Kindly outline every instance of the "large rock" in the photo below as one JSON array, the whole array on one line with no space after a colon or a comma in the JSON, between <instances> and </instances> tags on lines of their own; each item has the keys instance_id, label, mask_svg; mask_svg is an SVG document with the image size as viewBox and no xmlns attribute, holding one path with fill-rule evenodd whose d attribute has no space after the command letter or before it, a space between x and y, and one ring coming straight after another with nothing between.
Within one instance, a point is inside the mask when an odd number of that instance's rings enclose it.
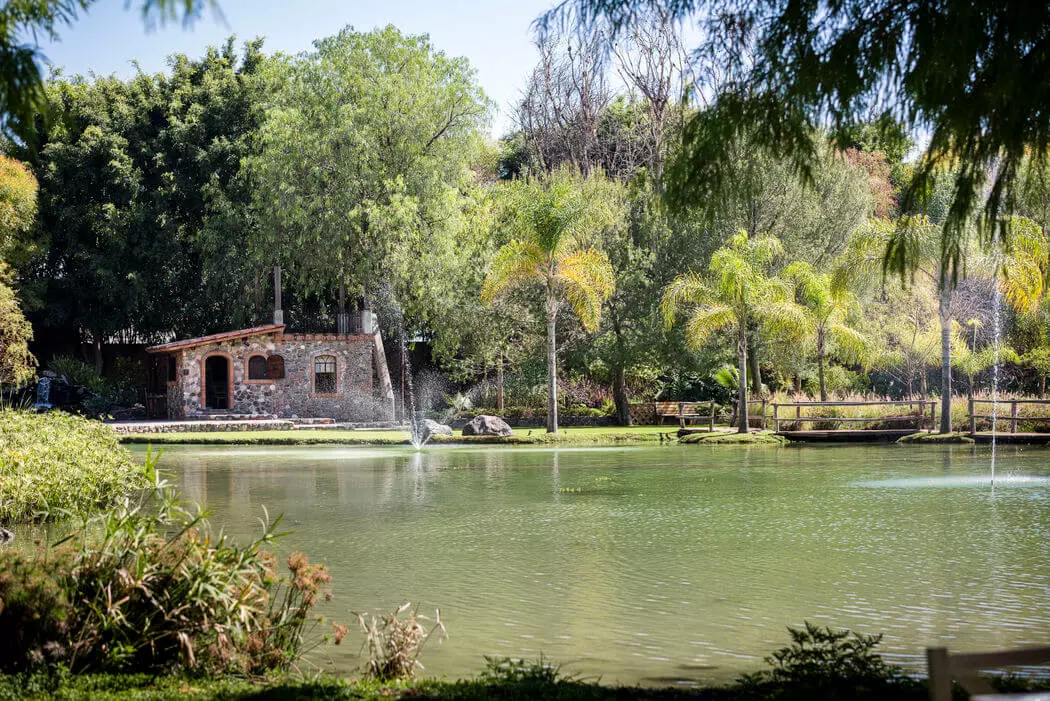
<instances>
[{"instance_id":1,"label":"large rock","mask_svg":"<svg viewBox=\"0 0 1050 701\"><path fill-rule=\"evenodd\" d=\"M448 426L431 419L424 419L421 423L420 429L423 438L427 439L433 435L452 436L452 428Z\"/></svg>"},{"instance_id":2,"label":"large rock","mask_svg":"<svg viewBox=\"0 0 1050 701\"><path fill-rule=\"evenodd\" d=\"M486 415L480 415L475 417L464 426L462 433L464 436L479 435L504 436L509 436L513 434L511 427L502 419L498 417Z\"/></svg>"}]
</instances>

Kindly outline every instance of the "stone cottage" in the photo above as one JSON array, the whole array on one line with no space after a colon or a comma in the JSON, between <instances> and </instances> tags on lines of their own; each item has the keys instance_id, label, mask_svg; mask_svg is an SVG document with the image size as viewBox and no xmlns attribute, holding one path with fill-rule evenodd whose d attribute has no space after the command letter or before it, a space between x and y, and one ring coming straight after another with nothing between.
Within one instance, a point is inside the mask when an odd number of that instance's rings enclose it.
<instances>
[{"instance_id":1,"label":"stone cottage","mask_svg":"<svg viewBox=\"0 0 1050 701\"><path fill-rule=\"evenodd\" d=\"M342 333L286 333L282 322L172 342L147 348L153 356L147 409L152 417L175 419L210 417L229 414L289 418L329 418L339 421L366 422L393 420L393 394L382 341L371 312L365 309L350 323L340 323ZM279 310L274 321L282 321Z\"/></svg>"}]
</instances>

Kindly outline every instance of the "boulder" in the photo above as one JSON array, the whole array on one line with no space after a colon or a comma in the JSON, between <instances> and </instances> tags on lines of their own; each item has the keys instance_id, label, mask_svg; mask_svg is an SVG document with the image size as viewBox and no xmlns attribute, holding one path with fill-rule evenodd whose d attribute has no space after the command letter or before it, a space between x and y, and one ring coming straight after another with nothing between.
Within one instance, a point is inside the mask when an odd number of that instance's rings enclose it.
<instances>
[{"instance_id":1,"label":"boulder","mask_svg":"<svg viewBox=\"0 0 1050 701\"><path fill-rule=\"evenodd\" d=\"M431 419L424 419L421 423L421 432L424 439L427 439L433 435L452 436L452 428L448 426Z\"/></svg>"},{"instance_id":2,"label":"boulder","mask_svg":"<svg viewBox=\"0 0 1050 701\"><path fill-rule=\"evenodd\" d=\"M464 436L479 435L502 436L509 436L513 434L511 427L502 419L498 417L486 415L478 415L465 425L462 432Z\"/></svg>"}]
</instances>

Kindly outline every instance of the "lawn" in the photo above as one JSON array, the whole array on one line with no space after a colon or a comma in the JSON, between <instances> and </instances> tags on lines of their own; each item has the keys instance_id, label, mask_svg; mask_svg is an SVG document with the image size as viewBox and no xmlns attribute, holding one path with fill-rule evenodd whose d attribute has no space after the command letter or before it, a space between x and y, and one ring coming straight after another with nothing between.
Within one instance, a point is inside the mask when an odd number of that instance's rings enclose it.
<instances>
[{"instance_id":1,"label":"lawn","mask_svg":"<svg viewBox=\"0 0 1050 701\"><path fill-rule=\"evenodd\" d=\"M300 430L189 432L126 434L120 438L124 443L245 445L401 445L409 443L409 432L394 430L358 430L298 429ZM514 430L514 435L509 437L465 436L457 429L452 437L434 437L432 443L552 444L611 444L649 442L659 442L675 436L678 427L671 425L660 426L604 427L574 427L562 428L557 435L549 435L541 428L522 428Z\"/></svg>"}]
</instances>

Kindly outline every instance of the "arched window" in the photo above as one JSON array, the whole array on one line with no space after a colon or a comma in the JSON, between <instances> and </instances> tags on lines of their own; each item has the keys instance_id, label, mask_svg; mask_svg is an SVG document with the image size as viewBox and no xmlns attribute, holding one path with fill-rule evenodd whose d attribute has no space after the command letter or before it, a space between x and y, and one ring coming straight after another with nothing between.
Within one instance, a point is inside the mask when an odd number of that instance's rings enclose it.
<instances>
[{"instance_id":1,"label":"arched window","mask_svg":"<svg viewBox=\"0 0 1050 701\"><path fill-rule=\"evenodd\" d=\"M261 380L268 379L267 361L265 357L261 355L254 355L249 358L248 365L248 380Z\"/></svg>"},{"instance_id":2,"label":"arched window","mask_svg":"<svg viewBox=\"0 0 1050 701\"><path fill-rule=\"evenodd\" d=\"M331 355L323 355L315 358L314 363L314 391L318 394L332 394L336 393L337 382L336 363L336 358Z\"/></svg>"}]
</instances>

